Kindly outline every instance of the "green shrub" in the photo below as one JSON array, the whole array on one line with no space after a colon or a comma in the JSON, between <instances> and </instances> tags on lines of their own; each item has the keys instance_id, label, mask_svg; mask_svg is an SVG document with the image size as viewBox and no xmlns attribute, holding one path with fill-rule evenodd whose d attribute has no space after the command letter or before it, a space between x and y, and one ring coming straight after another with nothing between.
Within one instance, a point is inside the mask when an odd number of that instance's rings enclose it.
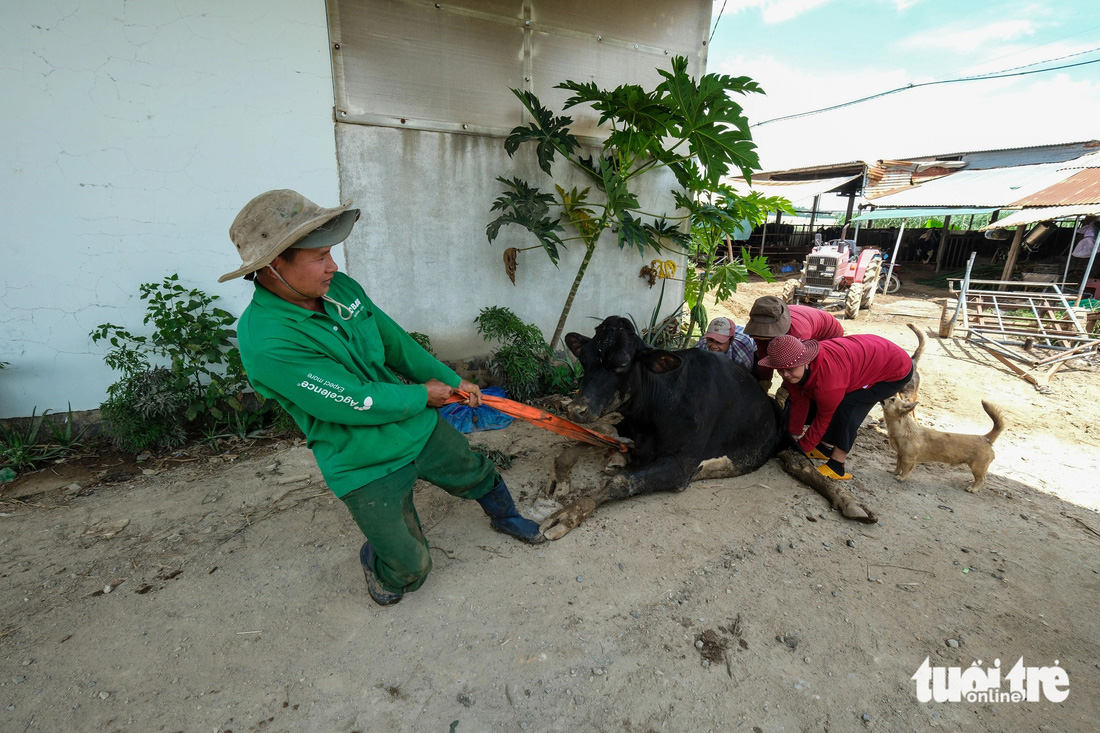
<instances>
[{"instance_id":1,"label":"green shrub","mask_svg":"<svg viewBox=\"0 0 1100 733\"><path fill-rule=\"evenodd\" d=\"M431 344L430 337L424 333L413 331L408 333L412 338L432 356L436 356Z\"/></svg>"},{"instance_id":2,"label":"green shrub","mask_svg":"<svg viewBox=\"0 0 1100 733\"><path fill-rule=\"evenodd\" d=\"M475 321L478 332L486 341L495 340L502 345L490 355L489 366L502 380L504 387L514 400L521 401L549 394L565 394L576 389L581 373L579 363L557 359L537 326L525 323L507 308L496 306L482 309Z\"/></svg>"},{"instance_id":3,"label":"green shrub","mask_svg":"<svg viewBox=\"0 0 1100 733\"><path fill-rule=\"evenodd\" d=\"M185 411L190 398L185 389L181 389L178 377L166 368L154 368L127 375L108 388L108 398L100 407L104 431L115 445L122 450L134 453L150 450L169 449L183 444L187 438Z\"/></svg>"},{"instance_id":4,"label":"green shrub","mask_svg":"<svg viewBox=\"0 0 1100 733\"><path fill-rule=\"evenodd\" d=\"M278 434L288 433L298 436L304 436L300 428L288 412L276 400L271 400L267 404L271 405L269 415L271 430Z\"/></svg>"},{"instance_id":5,"label":"green shrub","mask_svg":"<svg viewBox=\"0 0 1100 733\"><path fill-rule=\"evenodd\" d=\"M161 282L140 285L140 298L148 303L144 323L153 327L152 335L138 335L111 323L102 324L90 334L95 343L105 339L112 346L104 358L109 367L122 372L122 379L108 389L108 400L101 405L106 431L119 447L129 450L171 447L183 443L190 427L209 430L220 424L232 425L244 419L236 414L245 410L241 400L247 384L239 353L230 340L237 334L231 327L237 317L212 305L217 298L196 289L185 288L174 273Z\"/></svg>"}]
</instances>

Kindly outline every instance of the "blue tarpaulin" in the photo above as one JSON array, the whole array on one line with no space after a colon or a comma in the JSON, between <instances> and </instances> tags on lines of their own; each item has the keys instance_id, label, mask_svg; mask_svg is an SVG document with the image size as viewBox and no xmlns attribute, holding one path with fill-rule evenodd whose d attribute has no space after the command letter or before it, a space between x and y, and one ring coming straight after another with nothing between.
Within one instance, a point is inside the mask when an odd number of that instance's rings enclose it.
<instances>
[{"instance_id":1,"label":"blue tarpaulin","mask_svg":"<svg viewBox=\"0 0 1100 733\"><path fill-rule=\"evenodd\" d=\"M473 408L461 403L453 403L440 408L440 415L462 433L467 433L504 428L512 423L514 418L486 405ZM501 387L489 387L482 390L482 394L505 398L507 395Z\"/></svg>"}]
</instances>

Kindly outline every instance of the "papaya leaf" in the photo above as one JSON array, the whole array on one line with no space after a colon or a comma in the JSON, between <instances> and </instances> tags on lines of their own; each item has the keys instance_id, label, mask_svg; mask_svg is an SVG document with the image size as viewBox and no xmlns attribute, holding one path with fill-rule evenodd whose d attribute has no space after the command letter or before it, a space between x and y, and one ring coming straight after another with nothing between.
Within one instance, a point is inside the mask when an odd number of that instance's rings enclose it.
<instances>
[{"instance_id":1,"label":"papaya leaf","mask_svg":"<svg viewBox=\"0 0 1100 733\"><path fill-rule=\"evenodd\" d=\"M568 157L579 147L579 141L570 132L569 127L573 122L572 118L555 116L543 106L536 96L531 92L512 89L513 94L517 96L535 120L527 126L518 126L512 130L505 142L505 150L511 158L522 143L532 141L536 143L539 167L548 175L552 175L552 167L557 151Z\"/></svg>"},{"instance_id":2,"label":"papaya leaf","mask_svg":"<svg viewBox=\"0 0 1100 733\"><path fill-rule=\"evenodd\" d=\"M514 224L524 227L534 235L546 251L552 262L557 266L560 256L558 246L565 247L557 232L564 231L559 219L549 216L549 206L555 203L553 196L542 192L518 178L508 179L499 176L497 180L506 186L506 190L494 202L490 210L503 212L499 216L488 224L486 228L487 237L490 243L496 239L502 226L506 224Z\"/></svg>"}]
</instances>

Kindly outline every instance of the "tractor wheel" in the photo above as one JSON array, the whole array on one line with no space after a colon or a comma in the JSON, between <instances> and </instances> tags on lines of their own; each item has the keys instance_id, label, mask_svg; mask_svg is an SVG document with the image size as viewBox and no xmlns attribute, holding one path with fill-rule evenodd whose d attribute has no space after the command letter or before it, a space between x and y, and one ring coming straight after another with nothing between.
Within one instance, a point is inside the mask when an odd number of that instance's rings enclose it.
<instances>
[{"instance_id":1,"label":"tractor wheel","mask_svg":"<svg viewBox=\"0 0 1100 733\"><path fill-rule=\"evenodd\" d=\"M854 320L858 318L863 294L863 283L853 283L848 289L845 301L844 314L847 319Z\"/></svg>"},{"instance_id":2,"label":"tractor wheel","mask_svg":"<svg viewBox=\"0 0 1100 733\"><path fill-rule=\"evenodd\" d=\"M783 302L787 304L792 304L796 303L796 291L801 281L797 279L790 279L785 282L782 295Z\"/></svg>"},{"instance_id":3,"label":"tractor wheel","mask_svg":"<svg viewBox=\"0 0 1100 733\"><path fill-rule=\"evenodd\" d=\"M956 313L957 301L953 302L949 299L944 302L939 328L939 337L944 339L952 337L956 322Z\"/></svg>"},{"instance_id":4,"label":"tractor wheel","mask_svg":"<svg viewBox=\"0 0 1100 733\"><path fill-rule=\"evenodd\" d=\"M881 258L875 258L867 268L864 275L863 282L863 291L861 307L869 310L872 306L878 289L873 285L878 282L881 266Z\"/></svg>"}]
</instances>

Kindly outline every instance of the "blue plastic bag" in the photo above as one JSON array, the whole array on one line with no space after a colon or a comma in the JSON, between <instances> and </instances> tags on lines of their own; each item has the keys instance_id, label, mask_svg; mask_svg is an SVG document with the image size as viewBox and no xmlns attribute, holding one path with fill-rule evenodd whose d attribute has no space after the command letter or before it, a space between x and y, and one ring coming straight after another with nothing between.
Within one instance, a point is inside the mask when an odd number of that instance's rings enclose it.
<instances>
[{"instance_id":1,"label":"blue plastic bag","mask_svg":"<svg viewBox=\"0 0 1100 733\"><path fill-rule=\"evenodd\" d=\"M440 408L440 413L443 418L461 432L466 433L504 428L512 423L514 418L486 405L473 408L461 403L453 403ZM489 387L482 390L482 394L500 397L506 397L504 390L499 387Z\"/></svg>"}]
</instances>

